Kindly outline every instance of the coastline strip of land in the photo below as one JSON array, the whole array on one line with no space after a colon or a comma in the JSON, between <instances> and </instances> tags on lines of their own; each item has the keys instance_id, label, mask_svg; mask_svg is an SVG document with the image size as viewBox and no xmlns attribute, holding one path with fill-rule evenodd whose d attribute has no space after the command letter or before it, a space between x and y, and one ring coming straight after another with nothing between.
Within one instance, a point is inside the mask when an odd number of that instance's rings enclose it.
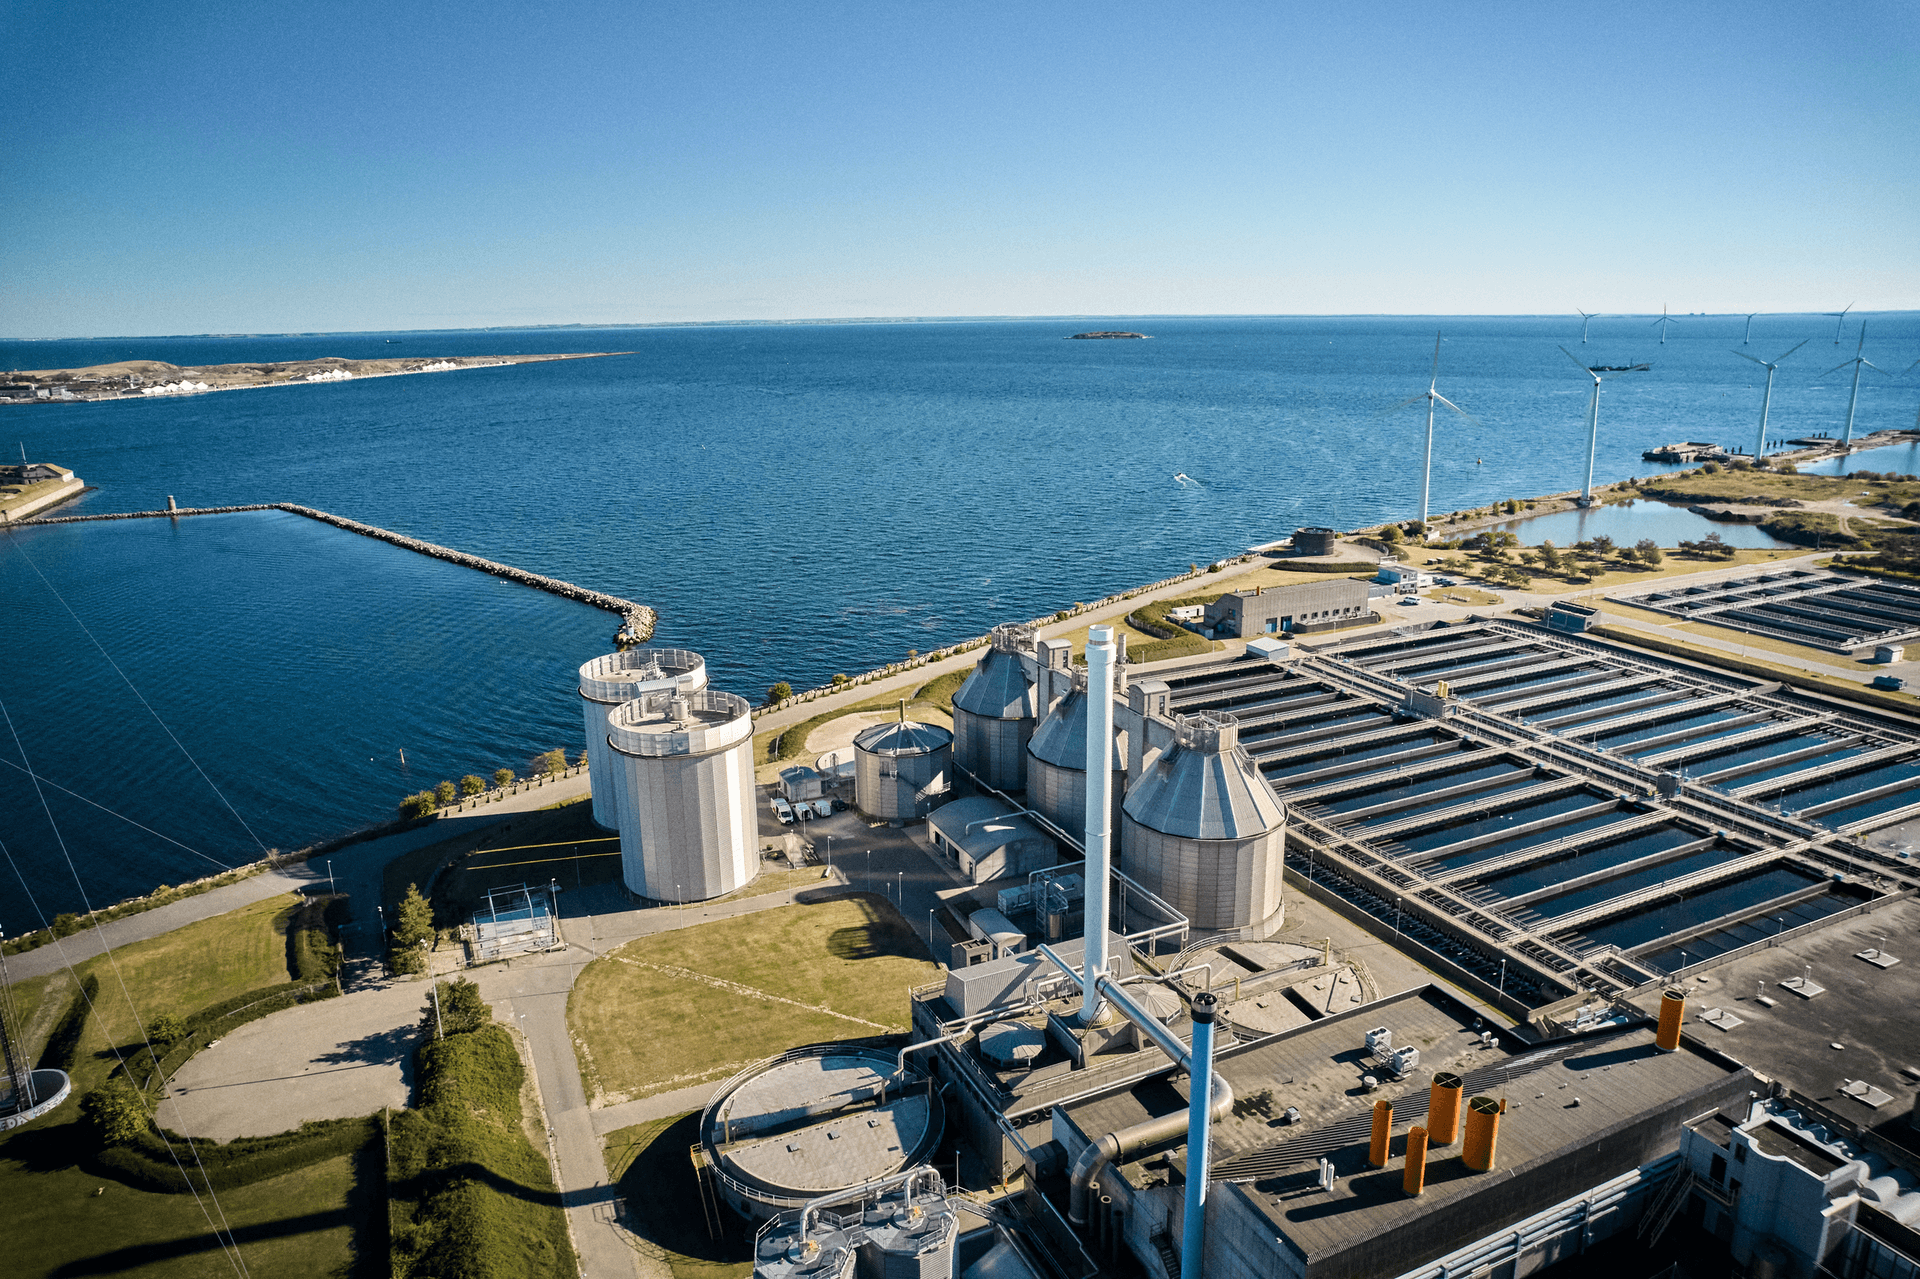
<instances>
[{"instance_id":1,"label":"coastline strip of land","mask_svg":"<svg viewBox=\"0 0 1920 1279\"><path fill-rule=\"evenodd\" d=\"M0 374L0 403L52 403L155 398L274 386L310 385L368 378L457 371L530 363L609 357L633 352L576 352L547 354L349 359L331 356L312 360L196 366L180 366L155 360L130 360L80 368L16 371Z\"/></svg>"}]
</instances>

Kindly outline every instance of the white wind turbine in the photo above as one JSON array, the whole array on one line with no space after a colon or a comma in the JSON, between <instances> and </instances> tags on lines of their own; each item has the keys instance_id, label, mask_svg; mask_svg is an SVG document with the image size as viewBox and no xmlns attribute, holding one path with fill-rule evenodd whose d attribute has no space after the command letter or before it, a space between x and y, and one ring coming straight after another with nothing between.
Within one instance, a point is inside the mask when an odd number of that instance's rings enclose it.
<instances>
[{"instance_id":1,"label":"white wind turbine","mask_svg":"<svg viewBox=\"0 0 1920 1279\"><path fill-rule=\"evenodd\" d=\"M1563 346L1560 348L1593 382L1589 411L1589 452L1585 483L1578 505L1584 508L1592 505L1592 489L1597 443L1598 406L1603 378Z\"/></svg>"},{"instance_id":2,"label":"white wind turbine","mask_svg":"<svg viewBox=\"0 0 1920 1279\"><path fill-rule=\"evenodd\" d=\"M1760 365L1767 370L1767 378L1754 458L1756 462L1763 457L1773 378L1779 364L1811 339L1805 339L1771 362L1763 361L1739 351L1731 352L1738 356Z\"/></svg>"},{"instance_id":3,"label":"white wind turbine","mask_svg":"<svg viewBox=\"0 0 1920 1279\"><path fill-rule=\"evenodd\" d=\"M1576 308L1576 312L1581 315L1583 321L1581 342L1584 344L1588 344L1588 332L1590 321L1593 317L1593 314L1587 313Z\"/></svg>"},{"instance_id":4,"label":"white wind turbine","mask_svg":"<svg viewBox=\"0 0 1920 1279\"><path fill-rule=\"evenodd\" d=\"M1828 371L1823 377L1850 364L1854 366L1854 370L1845 433L1843 440L1843 448L1850 447L1851 435L1853 427L1861 368L1870 368L1886 377L1885 371L1873 365L1863 357L1865 324L1863 319L1856 356L1851 359L1841 362Z\"/></svg>"},{"instance_id":5,"label":"white wind turbine","mask_svg":"<svg viewBox=\"0 0 1920 1279\"><path fill-rule=\"evenodd\" d=\"M1660 344L1664 345L1666 341L1667 326L1677 320L1669 315L1667 305L1663 303L1663 315L1649 327L1659 327L1661 331Z\"/></svg>"},{"instance_id":6,"label":"white wind turbine","mask_svg":"<svg viewBox=\"0 0 1920 1279\"><path fill-rule=\"evenodd\" d=\"M1426 540L1429 513L1431 465L1434 434L1435 404L1443 405L1469 421L1478 421L1437 392L1437 370L1441 341L1441 336L1437 333L1428 391L1411 397L1383 411L1379 416L1384 416L1424 400L1427 405L1427 414L1420 514L1422 541Z\"/></svg>"},{"instance_id":7,"label":"white wind turbine","mask_svg":"<svg viewBox=\"0 0 1920 1279\"><path fill-rule=\"evenodd\" d=\"M1854 304L1850 303L1842 312L1825 314L1836 318L1836 331L1834 345L1839 345L1844 318Z\"/></svg>"},{"instance_id":8,"label":"white wind turbine","mask_svg":"<svg viewBox=\"0 0 1920 1279\"><path fill-rule=\"evenodd\" d=\"M1746 316L1746 322L1745 335L1743 338L1743 345L1750 344L1752 321L1758 313L1751 313Z\"/></svg>"}]
</instances>

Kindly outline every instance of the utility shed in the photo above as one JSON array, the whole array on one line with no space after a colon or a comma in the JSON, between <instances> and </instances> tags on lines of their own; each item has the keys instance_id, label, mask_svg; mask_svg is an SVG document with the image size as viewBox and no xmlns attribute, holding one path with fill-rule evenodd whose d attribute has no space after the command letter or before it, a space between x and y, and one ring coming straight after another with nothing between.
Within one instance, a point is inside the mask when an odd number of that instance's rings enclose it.
<instances>
[{"instance_id":1,"label":"utility shed","mask_svg":"<svg viewBox=\"0 0 1920 1279\"><path fill-rule=\"evenodd\" d=\"M1531 1047L1496 1035L1483 1045L1479 1013L1431 984L1216 1053L1216 1067L1232 1085L1237 1104L1215 1125L1204 1259L1207 1279L1349 1279L1432 1274L1443 1260L1451 1273L1474 1273L1479 1264L1455 1264L1468 1249L1491 1249L1494 1273L1524 1275L1632 1225L1673 1165L1684 1121L1745 1096L1755 1085L1751 1070L1689 1042L1672 1054L1656 1051L1650 1026ZM1154 1235L1170 1229L1172 1248L1180 1248L1186 1152L1180 1139L1137 1150L1098 1183L1137 1257L1158 1257ZM1432 1077L1441 1070L1463 1077L1464 1096L1503 1099L1492 1170L1476 1173L1463 1164L1464 1137L1428 1150L1423 1194L1411 1197L1402 1189L1406 1129L1426 1122ZM1164 1061L1160 1070L1053 1108L1053 1134L1070 1163L1090 1141L1187 1107L1187 1078ZM1420 1064L1402 1080L1392 1081L1367 1049L1367 1032L1382 1027L1421 1052ZM1384 1099L1395 1106L1387 1168L1367 1163L1373 1106ZM1333 1188L1321 1190L1318 1159L1332 1162ZM1288 1106L1300 1112L1293 1124L1279 1122ZM1366 1074L1382 1082L1369 1092Z\"/></svg>"},{"instance_id":2,"label":"utility shed","mask_svg":"<svg viewBox=\"0 0 1920 1279\"><path fill-rule=\"evenodd\" d=\"M1056 864L1055 841L1025 815L1011 809L1005 801L987 796L972 796L954 801L933 812L928 818L929 836L935 850L978 885L1010 875L1024 875Z\"/></svg>"},{"instance_id":3,"label":"utility shed","mask_svg":"<svg viewBox=\"0 0 1920 1279\"><path fill-rule=\"evenodd\" d=\"M1261 587L1251 591L1229 592L1207 606L1202 625L1218 638L1250 638L1264 634L1285 634L1321 631L1375 620L1369 605L1370 593L1366 582L1342 577L1291 585Z\"/></svg>"}]
</instances>

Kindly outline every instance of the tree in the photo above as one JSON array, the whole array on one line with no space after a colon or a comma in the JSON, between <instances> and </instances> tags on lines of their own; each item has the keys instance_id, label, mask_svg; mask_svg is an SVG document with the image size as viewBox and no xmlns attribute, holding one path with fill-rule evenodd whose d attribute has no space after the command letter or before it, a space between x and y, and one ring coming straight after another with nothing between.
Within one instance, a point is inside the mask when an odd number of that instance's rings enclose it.
<instances>
[{"instance_id":1,"label":"tree","mask_svg":"<svg viewBox=\"0 0 1920 1279\"><path fill-rule=\"evenodd\" d=\"M1555 573L1561 572L1563 568L1563 561L1559 551L1550 540L1544 540L1539 550L1539 557L1541 566L1545 571Z\"/></svg>"},{"instance_id":2,"label":"tree","mask_svg":"<svg viewBox=\"0 0 1920 1279\"><path fill-rule=\"evenodd\" d=\"M793 691L791 684L786 681L780 681L770 686L767 693L767 703L771 704L783 701L792 697Z\"/></svg>"},{"instance_id":3,"label":"tree","mask_svg":"<svg viewBox=\"0 0 1920 1279\"><path fill-rule=\"evenodd\" d=\"M1424 536L1427 531L1426 525L1417 519L1406 523L1403 527L1406 534L1410 536Z\"/></svg>"},{"instance_id":4,"label":"tree","mask_svg":"<svg viewBox=\"0 0 1920 1279\"><path fill-rule=\"evenodd\" d=\"M436 802L440 806L445 806L453 803L457 796L457 792L454 782L444 780L435 787L433 794Z\"/></svg>"},{"instance_id":5,"label":"tree","mask_svg":"<svg viewBox=\"0 0 1920 1279\"><path fill-rule=\"evenodd\" d=\"M505 788L515 780L515 774L511 768L501 767L492 774L495 787Z\"/></svg>"},{"instance_id":6,"label":"tree","mask_svg":"<svg viewBox=\"0 0 1920 1279\"><path fill-rule=\"evenodd\" d=\"M149 1118L136 1091L123 1079L114 1078L100 1088L91 1091L82 1098L81 1107L84 1116L94 1129L103 1146L122 1146L138 1140L149 1128Z\"/></svg>"},{"instance_id":7,"label":"tree","mask_svg":"<svg viewBox=\"0 0 1920 1279\"><path fill-rule=\"evenodd\" d=\"M431 994L424 1007L420 1027L422 1035L427 1038L436 1037L436 1031L447 1036L472 1032L492 1023L492 1010L481 997L477 984L467 978L438 982L438 1017Z\"/></svg>"},{"instance_id":8,"label":"tree","mask_svg":"<svg viewBox=\"0 0 1920 1279\"><path fill-rule=\"evenodd\" d=\"M552 776L557 776L565 771L567 762L564 750L556 748L540 755L535 762L536 770Z\"/></svg>"},{"instance_id":9,"label":"tree","mask_svg":"<svg viewBox=\"0 0 1920 1279\"><path fill-rule=\"evenodd\" d=\"M1656 541L1650 538L1644 538L1636 543L1634 549L1640 561L1650 567L1658 567L1663 561L1663 554Z\"/></svg>"},{"instance_id":10,"label":"tree","mask_svg":"<svg viewBox=\"0 0 1920 1279\"><path fill-rule=\"evenodd\" d=\"M843 686L850 682L847 676L843 673L835 673L832 677L831 683L836 687Z\"/></svg>"},{"instance_id":11,"label":"tree","mask_svg":"<svg viewBox=\"0 0 1920 1279\"><path fill-rule=\"evenodd\" d=\"M1707 462L1700 468L1702 473L1707 475L1711 475L1719 473L1721 469L1718 463L1712 462Z\"/></svg>"},{"instance_id":12,"label":"tree","mask_svg":"<svg viewBox=\"0 0 1920 1279\"><path fill-rule=\"evenodd\" d=\"M1381 530L1381 538L1390 545L1396 545L1403 541L1405 535L1397 524L1387 524Z\"/></svg>"},{"instance_id":13,"label":"tree","mask_svg":"<svg viewBox=\"0 0 1920 1279\"><path fill-rule=\"evenodd\" d=\"M400 972L418 972L424 965L421 949L423 944L430 944L435 936L431 902L420 893L416 884L410 884L396 911L391 961L393 967Z\"/></svg>"},{"instance_id":14,"label":"tree","mask_svg":"<svg viewBox=\"0 0 1920 1279\"><path fill-rule=\"evenodd\" d=\"M422 791L404 797L399 803L399 811L402 818L411 820L425 817L432 814L437 806L433 792Z\"/></svg>"},{"instance_id":15,"label":"tree","mask_svg":"<svg viewBox=\"0 0 1920 1279\"><path fill-rule=\"evenodd\" d=\"M584 747L580 752L575 763L580 767L586 767L589 763L589 752Z\"/></svg>"},{"instance_id":16,"label":"tree","mask_svg":"<svg viewBox=\"0 0 1920 1279\"><path fill-rule=\"evenodd\" d=\"M476 774L467 774L460 780L460 788L462 795L469 797L479 795L486 789L486 782Z\"/></svg>"}]
</instances>

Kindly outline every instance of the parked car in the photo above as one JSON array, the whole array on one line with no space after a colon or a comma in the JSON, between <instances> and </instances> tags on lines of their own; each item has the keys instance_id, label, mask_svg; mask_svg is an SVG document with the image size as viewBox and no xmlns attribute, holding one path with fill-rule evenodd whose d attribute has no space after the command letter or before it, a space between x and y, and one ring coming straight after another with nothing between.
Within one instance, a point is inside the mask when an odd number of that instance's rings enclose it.
<instances>
[{"instance_id":1,"label":"parked car","mask_svg":"<svg viewBox=\"0 0 1920 1279\"><path fill-rule=\"evenodd\" d=\"M778 820L784 825L794 824L795 816L793 810L784 798L776 796L772 798L771 805Z\"/></svg>"},{"instance_id":2,"label":"parked car","mask_svg":"<svg viewBox=\"0 0 1920 1279\"><path fill-rule=\"evenodd\" d=\"M1895 691L1903 689L1905 681L1900 677L1888 675L1879 675L1872 680L1872 688Z\"/></svg>"},{"instance_id":3,"label":"parked car","mask_svg":"<svg viewBox=\"0 0 1920 1279\"><path fill-rule=\"evenodd\" d=\"M818 817L830 817L833 810L831 801L823 798L813 802L813 808Z\"/></svg>"},{"instance_id":4,"label":"parked car","mask_svg":"<svg viewBox=\"0 0 1920 1279\"><path fill-rule=\"evenodd\" d=\"M836 797L832 799L831 804L834 811L847 811L850 806L847 801L841 798Z\"/></svg>"},{"instance_id":5,"label":"parked car","mask_svg":"<svg viewBox=\"0 0 1920 1279\"><path fill-rule=\"evenodd\" d=\"M1418 596L1402 596L1398 601L1401 606L1410 606L1419 604L1421 602Z\"/></svg>"}]
</instances>

